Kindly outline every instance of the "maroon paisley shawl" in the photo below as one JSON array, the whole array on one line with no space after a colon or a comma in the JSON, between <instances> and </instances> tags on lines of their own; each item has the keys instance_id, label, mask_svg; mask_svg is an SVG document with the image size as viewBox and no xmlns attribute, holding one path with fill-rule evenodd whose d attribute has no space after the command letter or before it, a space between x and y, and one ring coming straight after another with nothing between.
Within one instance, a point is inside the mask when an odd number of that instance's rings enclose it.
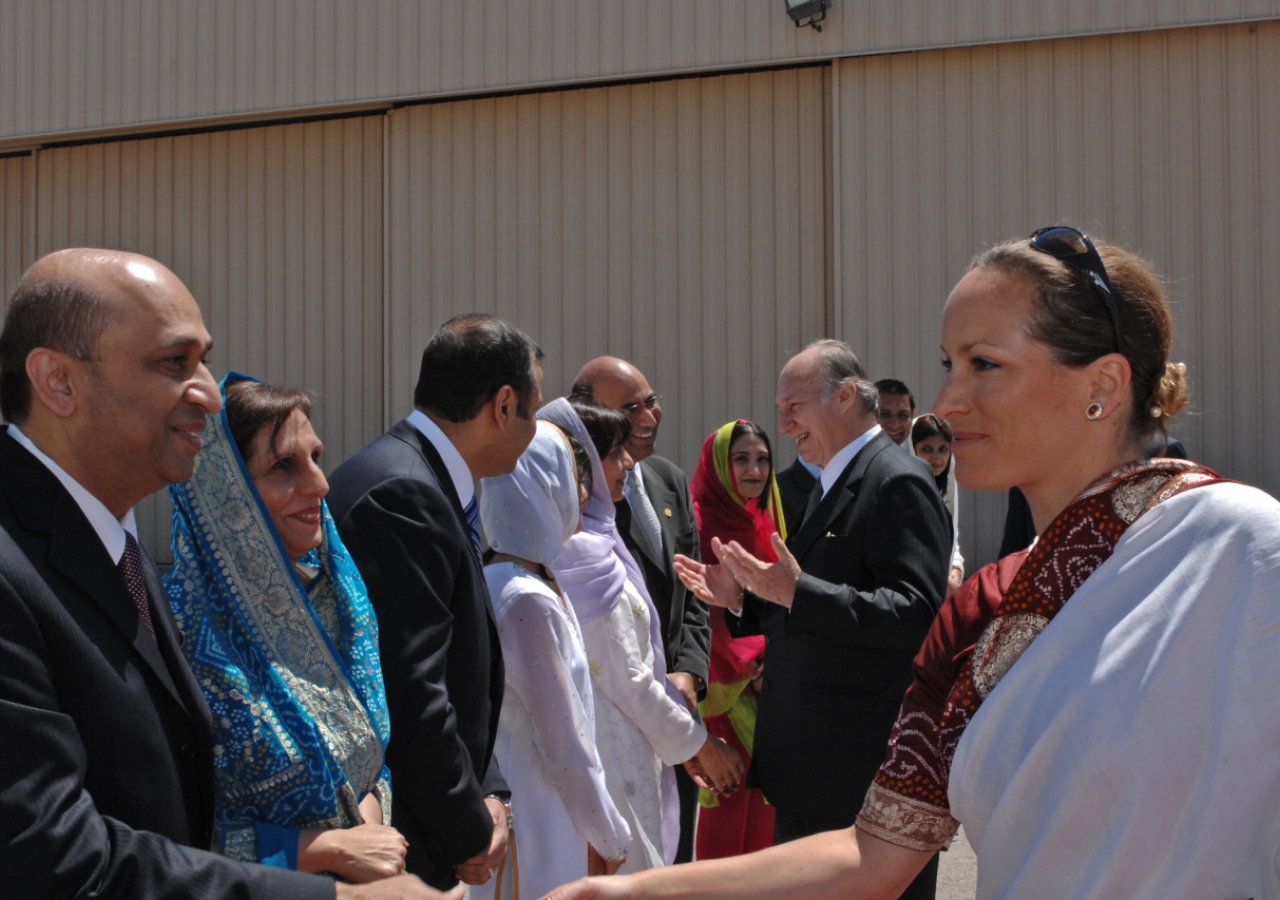
<instances>
[{"instance_id":1,"label":"maroon paisley shawl","mask_svg":"<svg viewBox=\"0 0 1280 900\"><path fill-rule=\"evenodd\" d=\"M976 572L943 606L914 662L915 680L908 690L888 745L887 756L870 789L856 823L861 829L892 843L925 852L947 847L960 824L950 815L948 796L950 766L957 745L978 707L1080 586L1112 554L1119 539L1133 522L1156 505L1192 487L1223 480L1207 468L1182 460L1160 459L1131 463L1099 479L1057 516L1032 549L1011 555Z\"/></svg>"}]
</instances>

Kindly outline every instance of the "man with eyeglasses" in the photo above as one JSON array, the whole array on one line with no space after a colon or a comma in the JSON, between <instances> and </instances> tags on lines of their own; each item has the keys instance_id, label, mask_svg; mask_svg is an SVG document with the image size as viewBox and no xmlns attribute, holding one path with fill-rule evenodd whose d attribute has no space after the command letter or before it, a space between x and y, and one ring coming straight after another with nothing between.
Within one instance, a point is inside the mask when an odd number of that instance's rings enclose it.
<instances>
[{"instance_id":1,"label":"man with eyeglasses","mask_svg":"<svg viewBox=\"0 0 1280 900\"><path fill-rule=\"evenodd\" d=\"M880 396L877 421L882 429L898 446L905 446L909 439L912 423L915 416L915 406L913 394L904 382L890 377L874 383Z\"/></svg>"},{"instance_id":2,"label":"man with eyeglasses","mask_svg":"<svg viewBox=\"0 0 1280 900\"><path fill-rule=\"evenodd\" d=\"M637 464L628 474L624 500L617 502L617 524L627 546L643 570L646 588L658 610L665 646L668 677L678 689L695 715L699 698L705 697L709 663L711 636L708 608L688 590L675 573L674 560L676 553L699 559L699 541L687 476L672 462L653 454L662 414L661 397L654 392L642 372L625 360L606 356L591 360L580 370L570 393L627 413L633 429L625 448ZM675 862L692 860L693 827L697 804L697 788L682 767L675 767L681 804L681 835Z\"/></svg>"}]
</instances>

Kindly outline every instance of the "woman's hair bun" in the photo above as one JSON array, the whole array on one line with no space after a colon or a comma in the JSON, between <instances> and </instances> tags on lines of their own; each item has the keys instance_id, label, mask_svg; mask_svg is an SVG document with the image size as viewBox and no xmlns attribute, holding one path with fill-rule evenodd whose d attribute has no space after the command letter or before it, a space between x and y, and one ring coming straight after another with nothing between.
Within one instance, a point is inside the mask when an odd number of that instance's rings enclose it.
<instances>
[{"instance_id":1,"label":"woman's hair bun","mask_svg":"<svg viewBox=\"0 0 1280 900\"><path fill-rule=\"evenodd\" d=\"M1189 386L1185 376L1186 372L1186 365L1180 362L1176 363L1166 362L1164 372L1152 389L1150 404L1153 410L1159 408L1160 414L1156 417L1167 419L1177 415L1186 408L1190 393Z\"/></svg>"}]
</instances>

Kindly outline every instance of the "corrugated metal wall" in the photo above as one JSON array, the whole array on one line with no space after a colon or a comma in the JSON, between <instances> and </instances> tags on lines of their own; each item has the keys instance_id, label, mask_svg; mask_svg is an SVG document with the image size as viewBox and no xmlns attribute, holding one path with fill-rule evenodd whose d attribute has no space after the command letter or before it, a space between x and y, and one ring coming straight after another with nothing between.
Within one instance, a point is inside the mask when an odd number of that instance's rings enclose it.
<instances>
[{"instance_id":1,"label":"corrugated metal wall","mask_svg":"<svg viewBox=\"0 0 1280 900\"><path fill-rule=\"evenodd\" d=\"M835 64L840 156L840 331L865 352L876 377L894 375L909 382L926 408L942 382L936 342L944 299L975 250L1046 224L1069 222L1145 253L1167 277L1178 329L1177 356L1187 362L1194 395L1191 413L1177 419L1174 430L1196 459L1280 496L1280 399L1267 359L1280 335L1280 185L1280 23L1273 22L843 60ZM1004 501L992 495L968 495L961 532L973 536L965 554L984 560L994 556Z\"/></svg>"},{"instance_id":2,"label":"corrugated metal wall","mask_svg":"<svg viewBox=\"0 0 1280 900\"><path fill-rule=\"evenodd\" d=\"M1081 0L1070 5L1056 0L835 0L823 31L795 28L778 0L239 0L5 0L0 9L0 140L321 107L735 67L929 48L1184 26L1280 16L1280 0Z\"/></svg>"},{"instance_id":3,"label":"corrugated metal wall","mask_svg":"<svg viewBox=\"0 0 1280 900\"><path fill-rule=\"evenodd\" d=\"M127 247L159 256L193 287L219 343L214 365L302 383L325 394L319 415L334 463L408 410L419 351L436 326L461 309L490 309L524 326L547 349L547 393L561 392L586 357L607 351L634 359L667 398L661 452L691 469L704 434L730 416L749 415L771 426L774 377L784 358L831 322L865 357L874 375L903 377L927 407L940 383L936 343L942 301L975 249L1048 222L1069 221L1148 253L1170 279L1180 334L1177 354L1190 365L1195 407L1176 427L1196 458L1280 495L1280 401L1267 383L1266 352L1280 334L1280 171L1271 159L1280 143L1280 21L857 58L811 67L444 102L361 118L54 149L0 160L0 262L8 286L36 253L82 242ZM998 538L1002 498L968 496L961 526L971 562L989 560ZM147 519L151 546L168 530L161 510Z\"/></svg>"},{"instance_id":4,"label":"corrugated metal wall","mask_svg":"<svg viewBox=\"0 0 1280 900\"><path fill-rule=\"evenodd\" d=\"M149 254L172 268L198 299L215 344L210 367L219 378L229 370L307 387L319 394L314 421L326 447L325 462L331 468L382 430L382 118L368 117L195 135L64 148L38 153L38 255L69 246L119 247ZM161 492L139 507L141 537L157 557L168 560L169 510L167 495Z\"/></svg>"},{"instance_id":5,"label":"corrugated metal wall","mask_svg":"<svg viewBox=\"0 0 1280 900\"><path fill-rule=\"evenodd\" d=\"M34 257L34 157L29 155L0 159L0 297L5 297L25 267Z\"/></svg>"},{"instance_id":6,"label":"corrugated metal wall","mask_svg":"<svg viewBox=\"0 0 1280 900\"><path fill-rule=\"evenodd\" d=\"M393 420L409 412L420 350L438 325L459 311L491 311L520 325L543 346L547 397L566 391L583 361L606 352L635 361L665 400L659 452L692 471L705 434L731 417L750 417L774 427L774 384L781 362L824 329L825 281L823 69L807 68L427 105L392 112L390 138L388 414ZM786 459L794 457L794 446L777 447Z\"/></svg>"}]
</instances>

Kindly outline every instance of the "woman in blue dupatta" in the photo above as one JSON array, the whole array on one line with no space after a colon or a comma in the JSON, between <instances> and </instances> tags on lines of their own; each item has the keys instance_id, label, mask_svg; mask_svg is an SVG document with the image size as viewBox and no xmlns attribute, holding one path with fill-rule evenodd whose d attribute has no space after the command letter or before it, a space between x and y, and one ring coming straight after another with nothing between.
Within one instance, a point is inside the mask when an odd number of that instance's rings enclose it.
<instances>
[{"instance_id":1,"label":"woman in blue dupatta","mask_svg":"<svg viewBox=\"0 0 1280 900\"><path fill-rule=\"evenodd\" d=\"M384 760L389 728L374 614L361 576L344 548L323 499L329 488L318 463L322 447L310 423L310 400L302 390L269 385L232 373L222 382L223 412L210 417L191 481L170 486L174 507L172 542L175 564L163 581L184 639L184 652L213 712L217 827L222 852L234 858L336 875L350 882L367 882L403 873L406 842L390 823L390 778Z\"/></svg>"}]
</instances>

